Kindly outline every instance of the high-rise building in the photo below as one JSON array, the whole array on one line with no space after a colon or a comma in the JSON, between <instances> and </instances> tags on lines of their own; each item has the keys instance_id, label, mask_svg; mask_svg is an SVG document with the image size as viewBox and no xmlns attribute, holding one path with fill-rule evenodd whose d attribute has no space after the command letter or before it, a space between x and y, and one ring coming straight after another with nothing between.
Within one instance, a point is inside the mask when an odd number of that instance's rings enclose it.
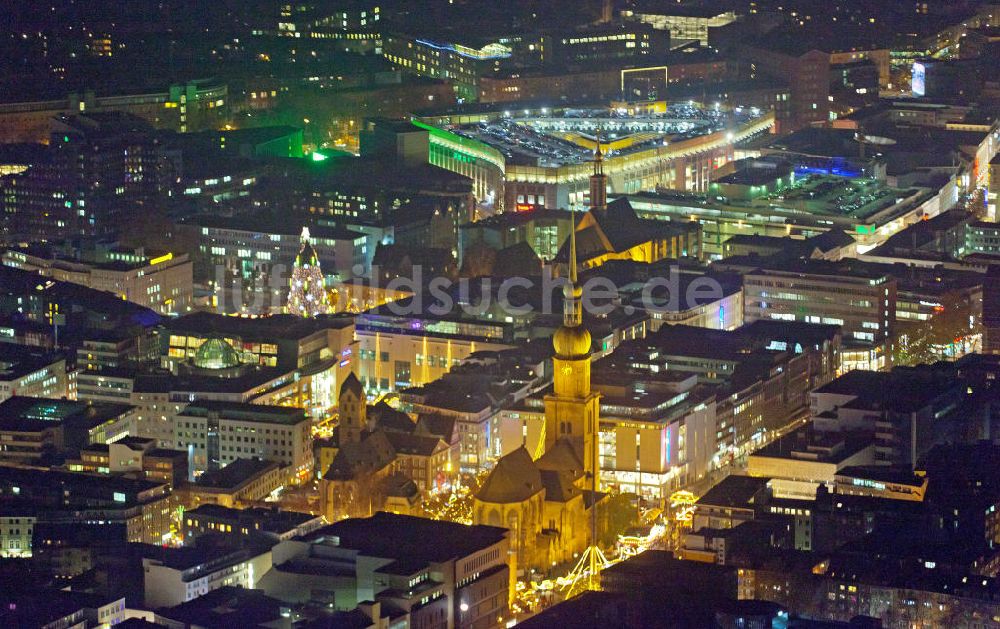
<instances>
[{"instance_id":1,"label":"high-rise building","mask_svg":"<svg viewBox=\"0 0 1000 629\"><path fill-rule=\"evenodd\" d=\"M48 240L78 236L113 235L128 221L137 219L144 206L166 194L171 168L161 145L151 132L152 127L142 119L122 114L103 113L60 118L56 124L45 156L22 173L0 179L0 206L3 210L7 240L27 239Z\"/></svg>"},{"instance_id":2,"label":"high-rise building","mask_svg":"<svg viewBox=\"0 0 1000 629\"><path fill-rule=\"evenodd\" d=\"M752 79L761 76L788 82L790 89L788 96L791 102L788 128L777 128L778 133L792 130L829 120L829 93L830 53L811 48L806 41L782 42L772 45L763 44L748 47L741 52L748 61Z\"/></svg>"},{"instance_id":3,"label":"high-rise building","mask_svg":"<svg viewBox=\"0 0 1000 629\"><path fill-rule=\"evenodd\" d=\"M811 260L774 265L750 270L744 275L744 294L745 322L750 323L759 320L797 321L841 326L843 337L840 368L845 371L856 368L877 370L887 368L891 362L891 345L896 322L896 279L881 269Z\"/></svg>"}]
</instances>

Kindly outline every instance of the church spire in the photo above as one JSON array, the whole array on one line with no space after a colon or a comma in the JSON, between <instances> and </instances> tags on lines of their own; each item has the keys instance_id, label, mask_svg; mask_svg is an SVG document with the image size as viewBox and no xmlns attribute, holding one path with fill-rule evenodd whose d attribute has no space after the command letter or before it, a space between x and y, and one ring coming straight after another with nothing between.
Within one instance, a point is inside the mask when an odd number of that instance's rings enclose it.
<instances>
[{"instance_id":1,"label":"church spire","mask_svg":"<svg viewBox=\"0 0 1000 629\"><path fill-rule=\"evenodd\" d=\"M568 266L568 282L564 287L564 319L563 326L568 328L580 325L582 321L582 290L578 285L578 263L576 241L576 221L574 216L571 220L570 246Z\"/></svg>"}]
</instances>

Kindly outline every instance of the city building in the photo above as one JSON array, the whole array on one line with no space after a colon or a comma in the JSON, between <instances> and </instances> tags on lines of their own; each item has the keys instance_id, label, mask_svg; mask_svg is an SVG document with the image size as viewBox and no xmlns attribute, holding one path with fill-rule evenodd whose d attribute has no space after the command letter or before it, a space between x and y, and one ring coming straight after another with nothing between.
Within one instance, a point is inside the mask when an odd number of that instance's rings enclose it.
<instances>
[{"instance_id":1,"label":"city building","mask_svg":"<svg viewBox=\"0 0 1000 629\"><path fill-rule=\"evenodd\" d=\"M576 224L577 256L581 271L598 267L609 261L618 260L652 263L667 259L692 258L697 260L701 258L701 226L695 222L677 223L639 217L626 198L620 198L598 209L592 208L584 214ZM568 242L558 251L554 260L557 264L566 265L568 256Z\"/></svg>"},{"instance_id":2,"label":"city building","mask_svg":"<svg viewBox=\"0 0 1000 629\"><path fill-rule=\"evenodd\" d=\"M277 541L290 539L308 534L326 524L321 516L284 510L261 508L236 509L207 503L185 512L183 538L187 544L206 534L220 534L247 537L254 535L261 535Z\"/></svg>"},{"instance_id":3,"label":"city building","mask_svg":"<svg viewBox=\"0 0 1000 629\"><path fill-rule=\"evenodd\" d=\"M47 627L105 626L112 626L126 622L127 615L125 598L77 591L70 591L52 588L31 588L24 584L17 584L6 590L2 598L2 611L0 611L0 622L7 626L18 626L31 625Z\"/></svg>"},{"instance_id":4,"label":"city building","mask_svg":"<svg viewBox=\"0 0 1000 629\"><path fill-rule=\"evenodd\" d=\"M153 609L176 606L192 600L222 587L240 587L255 589L261 578L272 566L270 549L211 550L194 547L175 548L149 545L143 545L139 552L142 557L144 605Z\"/></svg>"},{"instance_id":5,"label":"city building","mask_svg":"<svg viewBox=\"0 0 1000 629\"><path fill-rule=\"evenodd\" d=\"M736 274L716 273L690 259L677 260L665 259L655 263L637 262L629 260L607 262L582 274L585 280L610 281L617 289L619 298L622 303L648 315L650 332L656 332L663 325L682 325L727 330L734 330L743 324L743 301L742 278Z\"/></svg>"},{"instance_id":6,"label":"city building","mask_svg":"<svg viewBox=\"0 0 1000 629\"><path fill-rule=\"evenodd\" d=\"M897 280L879 268L812 260L762 266L752 269L755 259L751 256L743 259L749 263L744 269L744 318L749 323L760 320L796 321L841 326L843 338L840 370L863 369L887 369L891 364L893 336L896 327L897 297Z\"/></svg>"},{"instance_id":7,"label":"city building","mask_svg":"<svg viewBox=\"0 0 1000 629\"><path fill-rule=\"evenodd\" d=\"M726 529L735 527L754 518L756 508L766 503L770 495L769 479L748 476L730 475L713 487L695 503L692 519L692 531L698 531L705 527L716 529Z\"/></svg>"},{"instance_id":8,"label":"city building","mask_svg":"<svg viewBox=\"0 0 1000 629\"><path fill-rule=\"evenodd\" d=\"M144 93L97 94L97 90L91 89L71 93L60 99L25 102L10 101L0 104L0 137L5 143L24 142L44 142L53 128L53 118L80 114L123 113L141 118L156 128L181 132L219 128L228 118L227 85L207 81L193 81L185 84L170 85L167 90Z\"/></svg>"},{"instance_id":9,"label":"city building","mask_svg":"<svg viewBox=\"0 0 1000 629\"><path fill-rule=\"evenodd\" d=\"M312 442L311 421L301 408L210 401L206 400L188 404L183 411L172 418L175 448L188 451L192 471L196 475L221 468L237 460L257 457L277 463L284 468L287 480L297 483L307 479L312 475Z\"/></svg>"},{"instance_id":10,"label":"city building","mask_svg":"<svg viewBox=\"0 0 1000 629\"><path fill-rule=\"evenodd\" d=\"M27 558L32 556L33 529L36 519L31 508L25 505L20 507L6 507L0 510L0 558Z\"/></svg>"},{"instance_id":11,"label":"city building","mask_svg":"<svg viewBox=\"0 0 1000 629\"><path fill-rule=\"evenodd\" d=\"M196 399L304 407L317 422L325 419L336 405L338 385L352 372L356 353L352 320L344 317L322 317L307 319L291 315L276 315L261 318L235 317L201 312L171 320L159 339L163 343L161 360L170 373L137 373L133 371L107 370L80 373L81 396L93 400L126 399L139 408L141 434L159 439L165 447L174 447L169 421L188 403Z\"/></svg>"},{"instance_id":12,"label":"city building","mask_svg":"<svg viewBox=\"0 0 1000 629\"><path fill-rule=\"evenodd\" d=\"M72 330L78 334L96 331L117 331L137 338L146 336L149 329L161 321L161 316L153 311L105 292L86 288L73 283L43 278L38 274L0 265L0 317L17 317L20 321L30 323L36 332L42 325L53 331L53 344L58 340L72 347L72 342L81 343L83 339L73 339L73 335L67 335L66 330ZM59 328L63 328L63 336L59 336Z\"/></svg>"},{"instance_id":13,"label":"city building","mask_svg":"<svg viewBox=\"0 0 1000 629\"><path fill-rule=\"evenodd\" d=\"M724 245L735 236L760 236L810 238L835 230L848 233L855 239L858 253L864 253L905 228L950 207L951 201L928 188L916 187L899 190L872 179L851 178L819 173L802 173L794 177L791 185L769 195L765 190L765 184L753 192L753 200L706 194L670 191L646 192L627 195L629 202L640 217L683 222L697 221L702 227L702 248L706 258L716 260L728 255Z\"/></svg>"},{"instance_id":14,"label":"city building","mask_svg":"<svg viewBox=\"0 0 1000 629\"><path fill-rule=\"evenodd\" d=\"M576 215L567 211L532 207L516 212L506 212L462 225L459 234L459 265L462 266L462 258L477 245L485 245L494 250L499 251L526 242L542 261L551 261L568 238L571 223Z\"/></svg>"},{"instance_id":15,"label":"city building","mask_svg":"<svg viewBox=\"0 0 1000 629\"><path fill-rule=\"evenodd\" d=\"M563 322L553 335L553 384L544 397L544 436L534 456L522 445L500 458L475 495L472 521L493 526L505 526L513 532L511 546L519 570L566 562L598 543L587 530L588 515L595 519L600 487L599 428L600 393L591 388L592 337L583 323L582 289L577 282L577 251L575 231L571 233L568 260L568 281L563 290Z\"/></svg>"},{"instance_id":16,"label":"city building","mask_svg":"<svg viewBox=\"0 0 1000 629\"><path fill-rule=\"evenodd\" d=\"M735 11L696 5L664 6L657 3L639 3L635 9L622 11L622 16L627 19L632 19L652 25L655 29L669 31L673 40L696 40L705 45L709 45L709 29L722 27L735 21L737 17Z\"/></svg>"},{"instance_id":17,"label":"city building","mask_svg":"<svg viewBox=\"0 0 1000 629\"><path fill-rule=\"evenodd\" d=\"M1000 230L997 229L999 223L983 221L979 221L970 223L966 226L964 252L969 255L974 254L996 255L1000 254Z\"/></svg>"},{"instance_id":18,"label":"city building","mask_svg":"<svg viewBox=\"0 0 1000 629\"><path fill-rule=\"evenodd\" d=\"M257 458L238 458L219 469L205 471L198 477L197 482L183 485L177 492L178 498L184 505L196 508L203 504L239 509L262 501L284 486L288 480L287 468L276 461L270 461Z\"/></svg>"},{"instance_id":19,"label":"city building","mask_svg":"<svg viewBox=\"0 0 1000 629\"><path fill-rule=\"evenodd\" d=\"M353 332L350 317L342 316L319 317L307 319L290 315L274 315L266 317L238 317L200 312L165 321L167 343L163 353L164 365L176 372L181 364L194 358L203 344L213 339L225 341L232 346L242 364L254 366L284 368L300 368L325 360L329 356L350 357Z\"/></svg>"},{"instance_id":20,"label":"city building","mask_svg":"<svg viewBox=\"0 0 1000 629\"><path fill-rule=\"evenodd\" d=\"M56 399L15 396L0 403L0 460L15 463L35 463L48 460L66 451L77 450L93 443L109 444L128 436L134 428L135 408L124 404L96 404Z\"/></svg>"},{"instance_id":21,"label":"city building","mask_svg":"<svg viewBox=\"0 0 1000 629\"><path fill-rule=\"evenodd\" d=\"M823 485L832 490L838 483L838 474L848 467L874 465L874 444L862 435L853 434L849 432L814 434L808 428L801 428L748 455L747 474L751 476L769 478L774 497L807 500L814 500L819 486Z\"/></svg>"},{"instance_id":22,"label":"city building","mask_svg":"<svg viewBox=\"0 0 1000 629\"><path fill-rule=\"evenodd\" d=\"M40 348L10 343L0 343L0 403L14 396L42 398L68 398L70 390L65 358L60 355L48 352Z\"/></svg>"},{"instance_id":23,"label":"city building","mask_svg":"<svg viewBox=\"0 0 1000 629\"><path fill-rule=\"evenodd\" d=\"M148 123L134 116L106 114L81 114L60 119L54 126L45 157L20 174L10 175L0 180L0 187L6 240L13 241L68 238L83 236L104 236L116 234L131 215L163 198L169 186L172 167L165 152Z\"/></svg>"},{"instance_id":24,"label":"city building","mask_svg":"<svg viewBox=\"0 0 1000 629\"><path fill-rule=\"evenodd\" d=\"M147 256L143 250L108 251L97 261L64 258L53 248L42 246L32 246L22 249L16 248L5 251L0 259L5 265L24 270L37 272L41 276L67 282L110 293L165 315L186 313L193 307L192 264L187 254L153 253Z\"/></svg>"},{"instance_id":25,"label":"city building","mask_svg":"<svg viewBox=\"0 0 1000 629\"><path fill-rule=\"evenodd\" d=\"M244 626L263 623L286 624L291 622L308 621L312 614L292 610L282 601L266 596L258 589L249 589L241 584L233 586L225 586L210 590L205 594L175 606L157 609L154 616L157 626L196 623L213 624L225 626ZM381 616L377 613L373 617L377 619ZM142 625L142 629L150 629Z\"/></svg>"},{"instance_id":26,"label":"city building","mask_svg":"<svg viewBox=\"0 0 1000 629\"><path fill-rule=\"evenodd\" d=\"M467 175L474 180L477 200L482 204L485 199L490 210L527 209L531 207L577 209L591 205L589 180L593 170L592 158L598 145L595 133L601 129L600 147L609 195L631 194L660 187L680 190L707 191L713 171L734 159L733 144L768 132L774 123L774 113L750 107L734 109L702 108L685 103L665 106L662 112L635 111L631 116L608 108L573 108L568 106L505 110L502 103L471 111L425 115L411 123L429 134L429 163Z\"/></svg>"},{"instance_id":27,"label":"city building","mask_svg":"<svg viewBox=\"0 0 1000 629\"><path fill-rule=\"evenodd\" d=\"M805 50L782 50L765 44L749 47L743 53L752 63L756 71L766 76L787 82L790 88L789 92L791 115L787 129L775 129L779 132L794 130L814 123L825 122L829 119L829 76L830 54L815 49Z\"/></svg>"},{"instance_id":28,"label":"city building","mask_svg":"<svg viewBox=\"0 0 1000 629\"><path fill-rule=\"evenodd\" d=\"M591 25L554 33L545 59L546 63L564 66L581 65L611 65L651 63L665 55L670 49L672 33L667 29L658 29L645 24L633 22L611 22Z\"/></svg>"},{"instance_id":29,"label":"city building","mask_svg":"<svg viewBox=\"0 0 1000 629\"><path fill-rule=\"evenodd\" d=\"M39 552L42 547L67 545L62 532L67 526L76 533L93 533L97 538L119 543L134 542L161 544L170 538L171 518L177 504L165 483L30 467L11 467L0 464L0 510L14 507L35 518L34 552ZM58 532L54 538L44 531Z\"/></svg>"},{"instance_id":30,"label":"city building","mask_svg":"<svg viewBox=\"0 0 1000 629\"><path fill-rule=\"evenodd\" d=\"M371 513L380 508L394 510L394 497L419 498L451 490L460 468L463 444L459 439L458 419L439 416L414 422L409 415L382 402L370 409L367 405L365 393L359 380L352 376L344 383L340 393L339 413L340 421L331 440L318 446L318 473L321 478L321 506L328 521L334 521L340 517Z\"/></svg>"},{"instance_id":31,"label":"city building","mask_svg":"<svg viewBox=\"0 0 1000 629\"><path fill-rule=\"evenodd\" d=\"M497 457L512 450L513 446L503 449L502 444L508 442L501 434L504 423L501 419L504 407L524 397L543 382L546 374L544 363L550 356L548 348L539 348L545 341L538 341L526 347L498 352L480 351L466 359L446 374L424 386L407 388L400 392L400 401L403 407L419 415L418 423L425 422L430 425L443 424L437 431L446 433L449 423L453 423L460 449L458 463L463 473L477 473ZM537 444L539 435L533 432L530 443Z\"/></svg>"},{"instance_id":32,"label":"city building","mask_svg":"<svg viewBox=\"0 0 1000 629\"><path fill-rule=\"evenodd\" d=\"M509 532L503 528L479 525L472 526L381 512L371 517L341 520L305 536L281 542L272 549L273 567L261 580L258 587L269 595L291 604L324 599L336 610L351 611L367 601L400 610L411 626L475 627L501 625L506 622L510 598L513 594L514 571L509 564Z\"/></svg>"},{"instance_id":33,"label":"city building","mask_svg":"<svg viewBox=\"0 0 1000 629\"><path fill-rule=\"evenodd\" d=\"M121 475L133 478L142 478L167 484L170 488L175 488L187 479L189 475L187 455L185 451L164 449L156 447L156 440L147 438L129 436L109 444L93 443L79 449L79 459L67 459L65 466L69 471Z\"/></svg>"},{"instance_id":34,"label":"city building","mask_svg":"<svg viewBox=\"0 0 1000 629\"><path fill-rule=\"evenodd\" d=\"M251 314L280 313L285 304L292 267L301 246L301 227L286 221L268 227L260 221L249 221L241 217L233 218L200 215L185 220L185 224L199 234L199 273L216 292L212 305L221 313L247 312ZM332 287L338 280L352 278L355 268L367 268L366 261L370 260L364 234L350 230L319 226L309 228L309 239L325 272L327 285Z\"/></svg>"},{"instance_id":35,"label":"city building","mask_svg":"<svg viewBox=\"0 0 1000 629\"><path fill-rule=\"evenodd\" d=\"M716 93L731 94L733 101L760 107L765 110L779 109L784 103L773 95L769 98L744 92L729 92L726 79L735 73L735 63L712 48L684 47L653 58L640 58L633 61L599 64L577 64L559 67L549 66L518 68L480 77L480 103L505 104L514 108L519 103L579 103L583 104L613 102L628 110L644 109L650 104L661 111L666 109L665 95L669 94L672 101L692 100L715 103ZM783 87L770 86L769 92L788 91ZM697 94L692 88L698 84Z\"/></svg>"},{"instance_id":36,"label":"city building","mask_svg":"<svg viewBox=\"0 0 1000 629\"><path fill-rule=\"evenodd\" d=\"M813 429L823 433L854 431L864 431L874 443L874 463L915 466L924 454L942 438L936 426L959 407L966 392L958 381L938 379L933 373L897 368L890 372L850 371L837 379L814 390L810 395L810 411Z\"/></svg>"},{"instance_id":37,"label":"city building","mask_svg":"<svg viewBox=\"0 0 1000 629\"><path fill-rule=\"evenodd\" d=\"M510 43L504 39L486 41L473 36L463 41L436 41L399 33L385 33L382 39L382 53L387 60L404 71L419 76L448 79L452 83L458 102L477 100L479 76L487 75L500 68L502 61L510 58L513 53Z\"/></svg>"},{"instance_id":38,"label":"city building","mask_svg":"<svg viewBox=\"0 0 1000 629\"><path fill-rule=\"evenodd\" d=\"M360 314L355 321L357 343L357 374L364 388L372 393L398 391L407 387L423 385L439 378L462 360L478 351L498 351L512 347L517 326L512 322L499 321L465 314L461 312L444 316L432 314L431 304L424 304L425 313L418 312L409 316L393 314L399 310L391 303ZM411 300L397 302L402 309L415 302Z\"/></svg>"},{"instance_id":39,"label":"city building","mask_svg":"<svg viewBox=\"0 0 1000 629\"><path fill-rule=\"evenodd\" d=\"M194 401L199 400L223 403L286 406L309 409L308 414L315 422L326 421L335 398L327 398L325 382L332 380L331 361L323 362L318 369L285 369L242 365L234 351L226 351L223 340L201 345L206 350L185 366L196 372L179 375L160 373L147 374L129 370L81 372L77 375L79 398L99 402L127 402L136 407L134 435L151 438L164 448L175 448L174 418ZM220 348L217 354L210 352L213 348Z\"/></svg>"}]
</instances>

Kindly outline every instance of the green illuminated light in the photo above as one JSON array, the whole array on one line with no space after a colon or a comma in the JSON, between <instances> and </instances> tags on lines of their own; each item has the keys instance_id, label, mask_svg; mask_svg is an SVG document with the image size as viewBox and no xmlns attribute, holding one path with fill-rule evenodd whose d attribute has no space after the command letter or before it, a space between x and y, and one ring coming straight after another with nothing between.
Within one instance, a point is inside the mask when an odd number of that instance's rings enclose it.
<instances>
[{"instance_id":1,"label":"green illuminated light","mask_svg":"<svg viewBox=\"0 0 1000 629\"><path fill-rule=\"evenodd\" d=\"M317 152L313 152L312 155L312 161L317 162L325 161L327 158L327 156L321 153Z\"/></svg>"}]
</instances>

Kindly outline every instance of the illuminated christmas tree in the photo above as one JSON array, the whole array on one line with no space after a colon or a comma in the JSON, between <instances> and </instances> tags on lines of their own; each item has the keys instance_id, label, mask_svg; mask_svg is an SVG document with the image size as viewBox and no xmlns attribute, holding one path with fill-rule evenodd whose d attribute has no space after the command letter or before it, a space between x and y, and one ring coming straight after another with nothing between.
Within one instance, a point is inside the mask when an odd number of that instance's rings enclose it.
<instances>
[{"instance_id":1,"label":"illuminated christmas tree","mask_svg":"<svg viewBox=\"0 0 1000 629\"><path fill-rule=\"evenodd\" d=\"M328 301L324 278L317 255L310 241L310 235L308 227L304 227L301 236L301 246L293 266L286 309L290 313L305 317L314 317L321 314L326 314L329 310Z\"/></svg>"}]
</instances>

